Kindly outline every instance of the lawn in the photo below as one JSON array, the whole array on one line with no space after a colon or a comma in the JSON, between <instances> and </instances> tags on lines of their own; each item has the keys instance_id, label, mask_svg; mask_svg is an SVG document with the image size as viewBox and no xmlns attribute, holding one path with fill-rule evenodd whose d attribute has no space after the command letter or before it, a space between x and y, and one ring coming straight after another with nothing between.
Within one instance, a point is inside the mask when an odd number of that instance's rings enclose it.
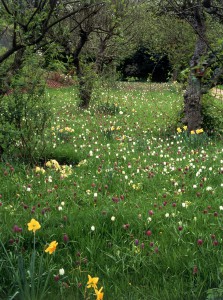
<instances>
[{"instance_id":1,"label":"lawn","mask_svg":"<svg viewBox=\"0 0 223 300\"><path fill-rule=\"evenodd\" d=\"M223 200L222 196L223 184L223 149L221 139L211 138L204 132L188 136L183 128L177 130L183 103L182 93L177 85L140 83L120 83L114 88L103 87L97 90L94 95L91 107L87 110L77 109L77 91L75 87L49 89L47 93L53 107L53 116L47 134L48 144L41 160L34 166L3 158L0 164L0 273L0 299L77 299L101 299L102 295L99 291L103 286L104 299L135 300L178 300L207 299L209 289L209 299L223 299L221 291L223 259ZM33 219L38 221L41 227L33 232L27 225ZM52 254L44 252L53 240L58 243ZM89 275L95 279L87 285ZM213 288L218 288L219 296L214 292ZM94 283L98 284L94 292Z\"/></svg>"}]
</instances>

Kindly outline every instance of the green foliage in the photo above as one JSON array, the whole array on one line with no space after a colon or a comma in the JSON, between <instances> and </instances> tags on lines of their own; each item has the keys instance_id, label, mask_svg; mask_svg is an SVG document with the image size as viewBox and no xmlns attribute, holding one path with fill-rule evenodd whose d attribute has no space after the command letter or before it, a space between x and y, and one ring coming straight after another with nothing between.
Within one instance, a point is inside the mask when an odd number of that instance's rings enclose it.
<instances>
[{"instance_id":1,"label":"green foliage","mask_svg":"<svg viewBox=\"0 0 223 300\"><path fill-rule=\"evenodd\" d=\"M117 104L113 103L106 102L104 103L98 104L97 108L96 108L98 112L103 114L114 115L119 113L120 112L120 108Z\"/></svg>"},{"instance_id":2,"label":"green foliage","mask_svg":"<svg viewBox=\"0 0 223 300\"><path fill-rule=\"evenodd\" d=\"M45 92L45 82L42 70L39 67L39 57L31 54L26 57L26 62L22 68L14 77L11 84L10 89L7 95L1 96L0 100L1 104L0 125L1 123L0 136L1 143L4 153L4 157L15 156L19 157L27 161L34 162L43 150L45 146L45 138L44 136L45 130L51 115L51 109L49 100L46 101Z\"/></svg>"},{"instance_id":3,"label":"green foliage","mask_svg":"<svg viewBox=\"0 0 223 300\"><path fill-rule=\"evenodd\" d=\"M49 289L49 281L51 273L53 269L48 263L46 258L44 262L44 252L40 255L36 252L35 247L35 234L34 237L34 248L31 255L30 261L27 267L27 262L21 253L17 253L17 256L14 260L13 254L6 249L1 239L0 240L0 244L3 250L3 257L6 268L11 271L11 276L10 276L12 280L10 284L12 287L13 295L10 295L10 299L27 300L41 300L46 299L46 296Z\"/></svg>"},{"instance_id":4,"label":"green foliage","mask_svg":"<svg viewBox=\"0 0 223 300\"><path fill-rule=\"evenodd\" d=\"M209 134L214 135L218 135L223 133L223 105L220 94L216 96L219 98L215 98L211 95L205 95L203 96L202 105L203 126L203 127L205 131Z\"/></svg>"},{"instance_id":5,"label":"green foliage","mask_svg":"<svg viewBox=\"0 0 223 300\"><path fill-rule=\"evenodd\" d=\"M103 286L104 299L142 300L147 299L173 300L171 299L202 300L207 297L207 291L217 287L221 288L221 277L218 270L223 261L222 249L223 245L222 238L222 142L215 139L206 138L204 132L191 136L194 141L189 142L183 132L176 133L176 126L168 136L165 130L175 124L176 114L183 102L183 98L177 87L166 84L137 83L119 83L116 88L109 91L109 103L117 103L122 114L99 114L95 105L88 110L77 109L74 100L78 92L74 88L50 89L49 94L54 95L52 123L47 132L46 158L52 159L50 163L42 164L34 168L18 163L0 163L0 227L5 228L1 233L1 239L16 270L18 265L18 254L22 253L20 280L26 276L28 294L32 286L37 287L41 255L46 241L55 240L59 243L52 262L43 256L40 287L50 271L48 284L49 290L43 299L63 300L97 298L86 289L87 276L99 277L99 287ZM20 290L3 249L0 245L1 264L0 269L4 274L1 284L0 298L7 299ZM36 236L36 260L33 286L29 273L33 239L25 226L32 216L41 223L41 228ZM60 164L69 163L74 164L64 169L53 159L61 159ZM101 95L106 99L107 93L102 88ZM65 277L59 274L62 267L65 271ZM20 228L19 232L13 230L15 225ZM76 155L79 161L77 166L74 160Z\"/></svg>"}]
</instances>

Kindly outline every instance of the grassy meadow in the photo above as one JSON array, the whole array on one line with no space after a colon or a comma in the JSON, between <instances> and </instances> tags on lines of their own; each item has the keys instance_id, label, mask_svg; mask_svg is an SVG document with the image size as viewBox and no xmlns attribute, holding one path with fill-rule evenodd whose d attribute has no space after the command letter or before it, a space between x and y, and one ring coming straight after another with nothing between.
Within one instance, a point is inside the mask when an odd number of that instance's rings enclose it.
<instances>
[{"instance_id":1,"label":"grassy meadow","mask_svg":"<svg viewBox=\"0 0 223 300\"><path fill-rule=\"evenodd\" d=\"M78 110L77 105L77 91L75 87L48 89L47 93L53 109L51 123L46 135L48 144L41 160L33 166L3 158L0 165L0 299L21 299L26 300L59 299L159 300L223 299L223 285L221 290L223 274L223 147L221 139L207 137L205 132L188 136L183 128L177 130L183 103L182 93L176 85L140 83L119 83L116 87L99 89L95 93L91 107L87 110ZM26 226L33 219L39 222L40 228L31 227ZM57 243L55 247L51 248L53 240Z\"/></svg>"}]
</instances>

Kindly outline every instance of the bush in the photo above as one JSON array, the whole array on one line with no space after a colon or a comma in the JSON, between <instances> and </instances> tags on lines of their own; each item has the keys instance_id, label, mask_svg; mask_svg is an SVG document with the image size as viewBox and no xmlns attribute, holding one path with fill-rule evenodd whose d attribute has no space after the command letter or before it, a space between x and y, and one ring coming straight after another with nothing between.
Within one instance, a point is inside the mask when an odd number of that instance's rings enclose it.
<instances>
[{"instance_id":1,"label":"bush","mask_svg":"<svg viewBox=\"0 0 223 300\"><path fill-rule=\"evenodd\" d=\"M29 162L34 162L38 159L45 146L45 141L44 136L46 128L51 115L49 101L46 97L45 92L45 81L43 76L43 72L39 67L39 58L33 54L31 55L27 55L25 64L22 68L12 80L10 92L6 95L2 96L0 100L0 143L4 154L3 158L15 156Z\"/></svg>"},{"instance_id":2,"label":"bush","mask_svg":"<svg viewBox=\"0 0 223 300\"><path fill-rule=\"evenodd\" d=\"M203 126L204 131L208 133L210 135L221 135L223 132L223 104L221 100L213 97L210 95L205 95L203 98L202 106Z\"/></svg>"}]
</instances>

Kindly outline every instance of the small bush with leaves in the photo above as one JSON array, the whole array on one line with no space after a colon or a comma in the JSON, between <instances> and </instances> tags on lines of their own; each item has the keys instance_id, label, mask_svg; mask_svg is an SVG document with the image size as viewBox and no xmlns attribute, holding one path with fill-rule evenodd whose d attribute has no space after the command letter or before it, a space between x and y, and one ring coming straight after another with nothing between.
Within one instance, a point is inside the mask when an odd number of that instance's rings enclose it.
<instances>
[{"instance_id":1,"label":"small bush with leaves","mask_svg":"<svg viewBox=\"0 0 223 300\"><path fill-rule=\"evenodd\" d=\"M222 134L223 130L223 104L221 100L213 97L209 95L205 95L203 99L202 107L203 123L203 127L205 131L209 134Z\"/></svg>"},{"instance_id":2,"label":"small bush with leaves","mask_svg":"<svg viewBox=\"0 0 223 300\"><path fill-rule=\"evenodd\" d=\"M0 143L2 146L5 157L16 155L28 161L32 162L36 160L41 152L45 147L44 136L45 129L47 125L51 114L49 101L46 101L45 96L45 83L42 71L38 66L38 58L34 55L32 56L28 55L26 63L23 67L13 79L11 85L11 92L7 95L2 96L0 100L1 105L0 106Z\"/></svg>"}]
</instances>

